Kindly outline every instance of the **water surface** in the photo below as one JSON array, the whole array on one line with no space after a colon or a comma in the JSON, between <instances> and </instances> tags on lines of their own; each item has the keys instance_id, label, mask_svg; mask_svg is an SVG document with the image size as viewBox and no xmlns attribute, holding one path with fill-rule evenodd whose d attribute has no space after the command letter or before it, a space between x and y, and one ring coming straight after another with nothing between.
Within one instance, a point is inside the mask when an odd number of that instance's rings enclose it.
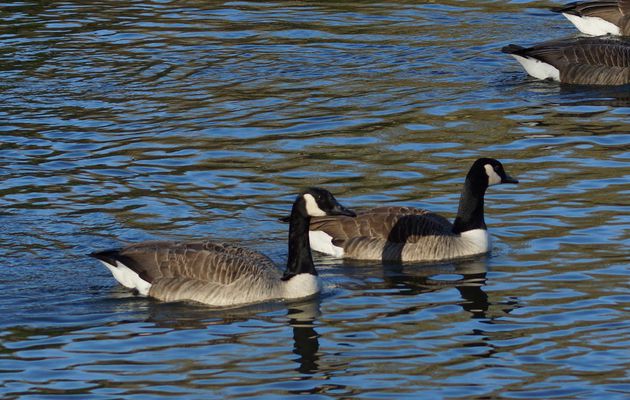
<instances>
[{"instance_id":1,"label":"water surface","mask_svg":"<svg viewBox=\"0 0 630 400\"><path fill-rule=\"evenodd\" d=\"M310 395L314 398L464 398L627 398L630 394L628 251L630 247L630 94L627 88L574 88L531 79L499 49L509 43L528 44L576 33L566 20L548 12L545 2L353 2L349 3L112 1L96 4L27 1L2 4L0 13L0 177L0 394L7 399L62 395L66 398L223 398ZM465 172L475 158L483 156L499 158L521 184L490 188L486 200L486 218L493 240L492 254L471 260L429 265L346 262L315 256L326 291L315 299L289 304L279 302L218 311L194 304L166 304L136 297L116 285L109 272L86 254L94 250L142 240L211 238L239 243L265 252L282 265L286 258L286 226L276 220L287 213L296 192L309 185L327 186L346 205L354 208L398 204L429 208L453 218Z\"/></svg>"}]
</instances>

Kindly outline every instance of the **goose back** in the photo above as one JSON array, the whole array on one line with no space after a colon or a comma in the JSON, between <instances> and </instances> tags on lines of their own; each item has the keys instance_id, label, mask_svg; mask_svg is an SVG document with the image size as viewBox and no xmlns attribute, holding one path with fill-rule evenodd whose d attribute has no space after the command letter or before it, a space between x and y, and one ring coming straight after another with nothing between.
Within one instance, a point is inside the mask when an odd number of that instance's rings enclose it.
<instances>
[{"instance_id":1,"label":"goose back","mask_svg":"<svg viewBox=\"0 0 630 400\"><path fill-rule=\"evenodd\" d=\"M261 294L268 298L279 297L282 274L268 257L248 249L224 243L215 243L207 241L189 242L152 241L132 245L121 249L102 252L94 255L107 263L116 266L117 261L137 273L140 278L151 284L148 295L165 301L191 300L218 306L261 301Z\"/></svg>"},{"instance_id":2,"label":"goose back","mask_svg":"<svg viewBox=\"0 0 630 400\"><path fill-rule=\"evenodd\" d=\"M503 52L528 59L533 59L556 68L559 72L559 80L564 83L577 84L621 85L630 83L630 39L602 37L582 37L578 38L556 40L543 43L527 48L515 45L510 45L503 48Z\"/></svg>"}]
</instances>

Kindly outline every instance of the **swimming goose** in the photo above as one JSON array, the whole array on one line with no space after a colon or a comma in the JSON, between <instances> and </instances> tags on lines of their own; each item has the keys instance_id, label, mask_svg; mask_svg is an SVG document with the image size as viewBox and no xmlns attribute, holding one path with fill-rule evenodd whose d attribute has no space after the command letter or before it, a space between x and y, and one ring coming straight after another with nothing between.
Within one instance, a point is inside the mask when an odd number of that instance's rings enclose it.
<instances>
[{"instance_id":1,"label":"swimming goose","mask_svg":"<svg viewBox=\"0 0 630 400\"><path fill-rule=\"evenodd\" d=\"M622 85L630 83L630 38L598 37L580 37L546 42L527 48L511 44L502 49L503 53L511 54L525 69L529 75L539 79L552 79L563 83L591 85Z\"/></svg>"},{"instance_id":2,"label":"swimming goose","mask_svg":"<svg viewBox=\"0 0 630 400\"><path fill-rule=\"evenodd\" d=\"M368 260L399 261L436 261L470 256L489 252L489 238L484 218L484 195L489 185L519 182L507 175L501 163L493 158L480 158L474 162L467 175L460 200L457 216L452 224L445 218L427 210L398 206L381 207L361 212L354 218L339 216L325 216L312 218L310 226L310 240L312 249L335 257Z\"/></svg>"},{"instance_id":3,"label":"swimming goose","mask_svg":"<svg viewBox=\"0 0 630 400\"><path fill-rule=\"evenodd\" d=\"M294 202L290 216L287 265L284 275L268 257L252 250L228 244L205 241L189 242L151 241L140 243L117 249L95 252L90 255L100 260L112 273L115 279L125 287L133 289L142 295L165 301L191 300L214 306L231 306L277 299L292 299L310 296L320 291L320 285L313 262L309 243L308 228L311 217L331 215L355 216L353 212L340 205L330 192L317 188L310 188L299 195Z\"/></svg>"},{"instance_id":4,"label":"swimming goose","mask_svg":"<svg viewBox=\"0 0 630 400\"><path fill-rule=\"evenodd\" d=\"M561 13L570 21L582 32L589 35L597 36L609 34L616 35L630 36L630 0L605 0L603 1L594 1L574 2L558 8L553 8L552 11Z\"/></svg>"}]
</instances>

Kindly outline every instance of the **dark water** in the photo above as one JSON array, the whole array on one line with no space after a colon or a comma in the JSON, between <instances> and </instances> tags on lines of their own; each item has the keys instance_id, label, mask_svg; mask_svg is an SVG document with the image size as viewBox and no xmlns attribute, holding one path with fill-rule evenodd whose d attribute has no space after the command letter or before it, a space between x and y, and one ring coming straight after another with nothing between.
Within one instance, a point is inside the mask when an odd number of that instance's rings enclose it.
<instances>
[{"instance_id":1,"label":"dark water","mask_svg":"<svg viewBox=\"0 0 630 400\"><path fill-rule=\"evenodd\" d=\"M317 398L497 398L628 398L630 394L629 250L630 238L630 89L572 88L528 79L517 64L498 51L508 43L528 44L576 33L562 17L547 12L548 3L515 1L296 3L125 1L91 2L40 1L3 3L0 7L0 392L2 398L199 398L306 396ZM236 242L263 251L282 264L286 254L286 227L276 219L286 214L297 190L310 185L326 186L346 205L356 208L397 203L425 207L453 217L464 175L472 161L479 156L497 157L522 184L489 189L486 218L494 241L492 254L469 261L431 265L382 265L315 257L326 290L319 298L294 304L273 303L232 310L215 310L193 304L165 304L135 297L115 284L108 271L84 255L92 250L151 238L184 239L207 237Z\"/></svg>"}]
</instances>

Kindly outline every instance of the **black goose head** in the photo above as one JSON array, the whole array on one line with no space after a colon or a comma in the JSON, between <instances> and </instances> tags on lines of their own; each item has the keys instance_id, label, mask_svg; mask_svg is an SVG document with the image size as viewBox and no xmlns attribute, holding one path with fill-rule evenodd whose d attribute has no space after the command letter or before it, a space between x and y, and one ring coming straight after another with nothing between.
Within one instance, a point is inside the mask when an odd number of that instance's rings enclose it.
<instances>
[{"instance_id":1,"label":"black goose head","mask_svg":"<svg viewBox=\"0 0 630 400\"><path fill-rule=\"evenodd\" d=\"M484 196L487 188L492 185L507 183L518 183L518 181L507 174L502 165L498 160L490 158L480 158L474 162L467 175L460 201L457 216L454 222L453 232L457 234L471 230L478 229L487 229L484 219Z\"/></svg>"},{"instance_id":2,"label":"black goose head","mask_svg":"<svg viewBox=\"0 0 630 400\"><path fill-rule=\"evenodd\" d=\"M329 191L319 188L309 188L298 195L293 205L289 221L289 238L287 268L282 279L284 281L288 281L294 276L305 273L317 275L313 262L310 248L309 235L309 225L311 217L331 215L341 215L355 217L355 213L341 205Z\"/></svg>"},{"instance_id":3,"label":"black goose head","mask_svg":"<svg viewBox=\"0 0 630 400\"><path fill-rule=\"evenodd\" d=\"M313 217L331 215L341 215L355 217L355 213L341 205L330 192L324 189L315 187L311 187L302 192L299 196L299 210L302 215L306 217Z\"/></svg>"},{"instance_id":4,"label":"black goose head","mask_svg":"<svg viewBox=\"0 0 630 400\"><path fill-rule=\"evenodd\" d=\"M501 162L492 158L480 158L474 162L466 178L486 187L498 184L503 184L508 183L517 184L518 180L513 178L506 173Z\"/></svg>"}]
</instances>

